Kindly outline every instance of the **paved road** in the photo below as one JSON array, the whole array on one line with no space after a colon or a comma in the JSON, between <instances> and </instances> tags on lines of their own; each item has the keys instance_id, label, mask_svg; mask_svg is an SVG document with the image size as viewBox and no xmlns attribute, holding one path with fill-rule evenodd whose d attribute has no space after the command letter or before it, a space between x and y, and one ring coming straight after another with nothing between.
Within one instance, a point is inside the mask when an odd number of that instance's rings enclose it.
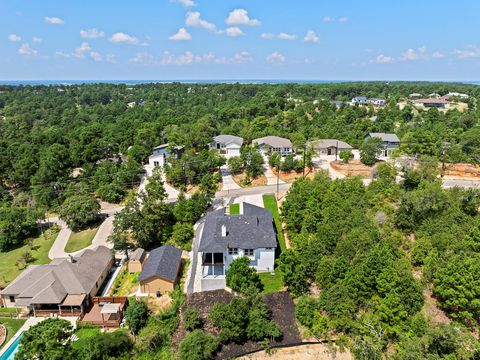
<instances>
[{"instance_id":1,"label":"paved road","mask_svg":"<svg viewBox=\"0 0 480 360\"><path fill-rule=\"evenodd\" d=\"M444 179L443 182L443 187L446 188L451 188L456 186L466 188L473 188L480 189L480 181L478 180L462 180Z\"/></svg>"}]
</instances>

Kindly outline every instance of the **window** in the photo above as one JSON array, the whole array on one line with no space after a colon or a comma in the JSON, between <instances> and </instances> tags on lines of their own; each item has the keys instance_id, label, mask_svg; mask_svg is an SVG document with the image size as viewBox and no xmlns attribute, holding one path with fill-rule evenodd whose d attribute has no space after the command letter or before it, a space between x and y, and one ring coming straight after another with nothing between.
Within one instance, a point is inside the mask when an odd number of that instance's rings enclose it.
<instances>
[{"instance_id":1,"label":"window","mask_svg":"<svg viewBox=\"0 0 480 360\"><path fill-rule=\"evenodd\" d=\"M229 248L228 250L228 254L231 255L238 255L238 248Z\"/></svg>"},{"instance_id":2,"label":"window","mask_svg":"<svg viewBox=\"0 0 480 360\"><path fill-rule=\"evenodd\" d=\"M13 296L9 296L9 299L11 303L14 303L15 301L15 297Z\"/></svg>"},{"instance_id":3,"label":"window","mask_svg":"<svg viewBox=\"0 0 480 360\"><path fill-rule=\"evenodd\" d=\"M252 249L244 249L244 252L245 256L253 256L254 254L254 250Z\"/></svg>"},{"instance_id":4,"label":"window","mask_svg":"<svg viewBox=\"0 0 480 360\"><path fill-rule=\"evenodd\" d=\"M270 248L265 248L265 250L267 250L271 251L273 249L269 247Z\"/></svg>"},{"instance_id":5,"label":"window","mask_svg":"<svg viewBox=\"0 0 480 360\"><path fill-rule=\"evenodd\" d=\"M159 167L159 162L158 161L154 161L154 167Z\"/></svg>"}]
</instances>

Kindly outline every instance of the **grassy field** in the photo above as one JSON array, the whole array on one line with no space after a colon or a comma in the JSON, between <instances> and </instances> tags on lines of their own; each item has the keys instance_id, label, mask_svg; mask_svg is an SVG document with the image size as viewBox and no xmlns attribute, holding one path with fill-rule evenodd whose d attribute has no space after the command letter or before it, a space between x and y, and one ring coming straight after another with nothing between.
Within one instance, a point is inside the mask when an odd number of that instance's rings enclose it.
<instances>
[{"instance_id":1,"label":"grassy field","mask_svg":"<svg viewBox=\"0 0 480 360\"><path fill-rule=\"evenodd\" d=\"M239 215L240 213L240 204L236 203L235 204L231 204L230 207L230 214L233 215Z\"/></svg>"},{"instance_id":2,"label":"grassy field","mask_svg":"<svg viewBox=\"0 0 480 360\"><path fill-rule=\"evenodd\" d=\"M275 197L275 195L263 195L263 200L265 208L271 211L275 224L277 232L277 240L280 246L280 249L282 252L286 250L285 240L283 232L277 204Z\"/></svg>"},{"instance_id":3,"label":"grassy field","mask_svg":"<svg viewBox=\"0 0 480 360\"><path fill-rule=\"evenodd\" d=\"M273 275L272 273L259 273L259 276L262 283L264 287L263 294L267 294L280 291L283 289L284 285L283 278L281 274L277 272Z\"/></svg>"},{"instance_id":4,"label":"grassy field","mask_svg":"<svg viewBox=\"0 0 480 360\"><path fill-rule=\"evenodd\" d=\"M97 227L88 228L88 229L72 233L65 247L65 252L69 253L78 251L83 249L91 244L94 237L98 229L98 225Z\"/></svg>"},{"instance_id":5,"label":"grassy field","mask_svg":"<svg viewBox=\"0 0 480 360\"><path fill-rule=\"evenodd\" d=\"M25 322L27 320L21 319L5 319L1 318L0 320L0 324L6 325L5 326L7 330L7 336L6 340L0 348L1 349L12 337L20 328Z\"/></svg>"},{"instance_id":6,"label":"grassy field","mask_svg":"<svg viewBox=\"0 0 480 360\"><path fill-rule=\"evenodd\" d=\"M100 328L96 327L92 325L83 325L77 329L75 333L78 337L77 341L72 342L72 347L75 349L79 349L83 347L85 343L87 343L91 337L95 336L95 335L100 333Z\"/></svg>"},{"instance_id":7,"label":"grassy field","mask_svg":"<svg viewBox=\"0 0 480 360\"><path fill-rule=\"evenodd\" d=\"M33 240L31 251L29 245L25 245L7 252L0 252L0 283L7 283L11 281L23 270L23 266L16 266L17 261L20 261L23 253L30 251L34 259L30 264L42 264L49 263L48 253L58 233L56 230L50 229L45 232L45 237L41 235Z\"/></svg>"},{"instance_id":8,"label":"grassy field","mask_svg":"<svg viewBox=\"0 0 480 360\"><path fill-rule=\"evenodd\" d=\"M141 273L135 273L129 274L127 267L123 268L115 280L113 285L109 293L109 296L127 296L138 289L138 278Z\"/></svg>"}]
</instances>

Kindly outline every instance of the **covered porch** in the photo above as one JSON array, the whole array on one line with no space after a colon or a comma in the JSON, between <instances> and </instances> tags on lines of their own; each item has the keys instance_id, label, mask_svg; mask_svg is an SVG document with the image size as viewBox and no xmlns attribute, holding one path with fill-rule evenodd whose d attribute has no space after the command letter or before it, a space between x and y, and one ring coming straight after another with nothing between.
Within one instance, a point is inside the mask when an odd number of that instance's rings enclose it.
<instances>
[{"instance_id":1,"label":"covered porch","mask_svg":"<svg viewBox=\"0 0 480 360\"><path fill-rule=\"evenodd\" d=\"M223 253L213 253L207 252L209 253L202 253L202 278L207 278L225 277L225 262Z\"/></svg>"},{"instance_id":2,"label":"covered porch","mask_svg":"<svg viewBox=\"0 0 480 360\"><path fill-rule=\"evenodd\" d=\"M92 299L93 305L80 320L83 323L88 323L105 328L118 328L122 322L127 301L128 301L127 297L96 297Z\"/></svg>"},{"instance_id":3,"label":"covered porch","mask_svg":"<svg viewBox=\"0 0 480 360\"><path fill-rule=\"evenodd\" d=\"M42 317L65 316L73 316L77 317L82 315L86 306L88 306L88 299L86 294L77 294L71 295L71 294L66 296L64 300L59 304L33 303L29 305L34 317Z\"/></svg>"}]
</instances>

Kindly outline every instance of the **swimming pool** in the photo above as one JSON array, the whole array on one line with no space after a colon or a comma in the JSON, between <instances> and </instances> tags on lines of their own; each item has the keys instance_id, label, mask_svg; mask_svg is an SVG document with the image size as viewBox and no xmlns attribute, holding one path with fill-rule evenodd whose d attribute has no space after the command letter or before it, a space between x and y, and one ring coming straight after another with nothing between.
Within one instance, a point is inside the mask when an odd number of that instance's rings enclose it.
<instances>
[{"instance_id":1,"label":"swimming pool","mask_svg":"<svg viewBox=\"0 0 480 360\"><path fill-rule=\"evenodd\" d=\"M4 353L0 356L0 360L14 360L15 353L18 351L19 344L22 336L23 334L23 332L22 331L17 337L14 342L10 344L10 345Z\"/></svg>"}]
</instances>

